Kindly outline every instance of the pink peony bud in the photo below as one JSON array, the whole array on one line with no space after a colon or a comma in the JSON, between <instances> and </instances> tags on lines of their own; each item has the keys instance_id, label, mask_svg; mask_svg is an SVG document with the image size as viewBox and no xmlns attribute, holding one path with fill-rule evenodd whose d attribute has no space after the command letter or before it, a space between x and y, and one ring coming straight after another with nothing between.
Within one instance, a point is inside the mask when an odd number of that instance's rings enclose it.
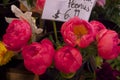
<instances>
[{"instance_id":1,"label":"pink peony bud","mask_svg":"<svg viewBox=\"0 0 120 80\"><path fill-rule=\"evenodd\" d=\"M99 56L100 56L105 59L114 59L118 56L119 52L118 46L118 42L119 38L118 40L118 35L115 31L111 30L103 29L105 30L102 30L98 33L97 38L97 42L98 42L97 46L98 48L98 52Z\"/></svg>"},{"instance_id":2,"label":"pink peony bud","mask_svg":"<svg viewBox=\"0 0 120 80\"><path fill-rule=\"evenodd\" d=\"M96 35L100 30L105 29L107 28L100 22L95 20L91 21L90 20L90 24L93 26L94 32L94 36L96 36Z\"/></svg>"},{"instance_id":3,"label":"pink peony bud","mask_svg":"<svg viewBox=\"0 0 120 80\"><path fill-rule=\"evenodd\" d=\"M96 4L99 6L105 7L103 6L106 4L106 0L97 0Z\"/></svg>"},{"instance_id":4,"label":"pink peony bud","mask_svg":"<svg viewBox=\"0 0 120 80\"><path fill-rule=\"evenodd\" d=\"M80 51L75 48L69 46L65 46L61 48L56 52L55 57L55 61L54 59L55 63L55 67L62 72L67 74L72 73L74 73L81 67L82 63L82 57Z\"/></svg>"},{"instance_id":5,"label":"pink peony bud","mask_svg":"<svg viewBox=\"0 0 120 80\"><path fill-rule=\"evenodd\" d=\"M24 64L26 68L30 71L31 71L35 74L40 75L44 73L45 73L46 70L52 63L53 58L55 51L52 44L50 40L46 39L44 39L40 42L42 43L34 42L31 44L24 47L22 51L22 55L24 60Z\"/></svg>"},{"instance_id":6,"label":"pink peony bud","mask_svg":"<svg viewBox=\"0 0 120 80\"><path fill-rule=\"evenodd\" d=\"M37 0L36 3L36 8L39 10L43 10L44 6L46 0Z\"/></svg>"},{"instance_id":7,"label":"pink peony bud","mask_svg":"<svg viewBox=\"0 0 120 80\"><path fill-rule=\"evenodd\" d=\"M22 47L26 45L29 40L30 40L32 32L31 29L30 25L25 21L21 20L13 20L9 25L7 29L6 28L6 32L3 37L3 41L6 45L9 50L17 51L21 49Z\"/></svg>"},{"instance_id":8,"label":"pink peony bud","mask_svg":"<svg viewBox=\"0 0 120 80\"><path fill-rule=\"evenodd\" d=\"M61 28L61 33L65 42L70 45L72 46L76 46L77 45L82 48L84 48L88 46L92 41L93 43L94 38L93 40L93 28L87 21L79 19L78 17L75 17L71 19L63 24Z\"/></svg>"}]
</instances>

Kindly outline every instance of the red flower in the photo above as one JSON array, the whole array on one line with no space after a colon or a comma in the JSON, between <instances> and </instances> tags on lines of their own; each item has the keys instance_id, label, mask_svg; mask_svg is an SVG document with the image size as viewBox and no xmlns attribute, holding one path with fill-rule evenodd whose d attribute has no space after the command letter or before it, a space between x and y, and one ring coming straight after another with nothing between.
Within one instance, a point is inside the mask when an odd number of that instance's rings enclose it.
<instances>
[{"instance_id":1,"label":"red flower","mask_svg":"<svg viewBox=\"0 0 120 80\"><path fill-rule=\"evenodd\" d=\"M31 29L30 25L25 21L21 20L13 20L9 25L7 29L6 28L6 32L3 37L3 41L6 45L9 50L17 51L21 49L22 47L26 45L29 40L30 40L32 32Z\"/></svg>"},{"instance_id":2,"label":"red flower","mask_svg":"<svg viewBox=\"0 0 120 80\"><path fill-rule=\"evenodd\" d=\"M82 57L80 51L75 48L69 46L65 46L61 48L56 52L55 57L55 61L54 59L55 63L55 67L59 70L64 73L73 73L77 71L80 67L82 64Z\"/></svg>"},{"instance_id":3,"label":"red flower","mask_svg":"<svg viewBox=\"0 0 120 80\"><path fill-rule=\"evenodd\" d=\"M119 41L118 43L119 38L118 40L118 35L115 31L111 30L103 29L105 30L102 30L99 32L97 36L97 40L98 44L97 45L98 49L98 53L102 58L107 59L113 59L117 57L119 53L118 45Z\"/></svg>"},{"instance_id":4,"label":"red flower","mask_svg":"<svg viewBox=\"0 0 120 80\"><path fill-rule=\"evenodd\" d=\"M63 24L61 28L61 33L65 42L70 45L72 46L76 46L77 45L82 48L84 48L88 46L92 41L93 43L94 38L93 40L93 28L87 21L79 19L78 17L75 17L71 19Z\"/></svg>"},{"instance_id":5,"label":"red flower","mask_svg":"<svg viewBox=\"0 0 120 80\"><path fill-rule=\"evenodd\" d=\"M55 52L52 44L50 40L46 39L42 40L41 43L35 42L34 42L31 44L24 47L22 51L22 55L24 59L24 64L27 69L31 71L35 74L41 75L41 74L45 73L46 69L52 64L53 56L54 56L54 52Z\"/></svg>"}]
</instances>

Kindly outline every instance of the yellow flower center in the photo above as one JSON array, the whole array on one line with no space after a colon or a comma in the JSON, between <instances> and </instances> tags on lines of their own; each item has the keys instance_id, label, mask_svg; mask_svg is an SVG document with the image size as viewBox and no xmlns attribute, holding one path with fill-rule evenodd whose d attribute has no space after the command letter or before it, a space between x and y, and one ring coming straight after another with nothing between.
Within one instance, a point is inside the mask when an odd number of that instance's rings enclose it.
<instances>
[{"instance_id":1,"label":"yellow flower center","mask_svg":"<svg viewBox=\"0 0 120 80\"><path fill-rule=\"evenodd\" d=\"M73 32L76 34L74 35L81 36L87 34L88 32L85 26L86 25L80 24L82 25L78 25L74 27Z\"/></svg>"}]
</instances>

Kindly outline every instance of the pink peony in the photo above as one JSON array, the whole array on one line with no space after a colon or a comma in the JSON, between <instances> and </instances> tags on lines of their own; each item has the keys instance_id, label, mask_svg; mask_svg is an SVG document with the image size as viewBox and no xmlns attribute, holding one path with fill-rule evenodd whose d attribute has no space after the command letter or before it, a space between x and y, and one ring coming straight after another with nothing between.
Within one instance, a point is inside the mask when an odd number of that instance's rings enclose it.
<instances>
[{"instance_id":1,"label":"pink peony","mask_svg":"<svg viewBox=\"0 0 120 80\"><path fill-rule=\"evenodd\" d=\"M94 20L92 21L90 21L90 23L93 27L94 31L94 35L95 37L97 33L103 29L107 29L106 28L101 22Z\"/></svg>"},{"instance_id":2,"label":"pink peony","mask_svg":"<svg viewBox=\"0 0 120 80\"><path fill-rule=\"evenodd\" d=\"M17 51L21 49L22 47L26 45L29 40L30 40L32 32L31 29L30 25L25 21L21 20L13 20L9 25L7 29L6 28L6 32L3 37L3 41L6 45L9 50Z\"/></svg>"},{"instance_id":3,"label":"pink peony","mask_svg":"<svg viewBox=\"0 0 120 80\"><path fill-rule=\"evenodd\" d=\"M44 6L46 0L37 0L36 3L36 8L39 10L43 10Z\"/></svg>"},{"instance_id":4,"label":"pink peony","mask_svg":"<svg viewBox=\"0 0 120 80\"><path fill-rule=\"evenodd\" d=\"M77 45L82 48L84 48L88 46L92 41L93 43L94 38L93 40L93 28L87 21L79 19L78 17L75 17L71 19L63 24L61 28L61 33L65 42L70 45L72 46L76 46Z\"/></svg>"},{"instance_id":5,"label":"pink peony","mask_svg":"<svg viewBox=\"0 0 120 80\"><path fill-rule=\"evenodd\" d=\"M80 51L75 48L69 46L65 46L61 48L56 52L55 57L55 61L54 59L55 63L55 67L62 72L67 74L68 73L74 73L75 72L81 67L82 63L82 57Z\"/></svg>"},{"instance_id":6,"label":"pink peony","mask_svg":"<svg viewBox=\"0 0 120 80\"><path fill-rule=\"evenodd\" d=\"M24 64L26 68L30 71L31 71L35 74L40 75L44 73L45 73L46 69L52 64L53 57L55 52L54 48L50 40L46 39L44 39L40 42L42 43L34 42L31 44L24 47L22 51L22 55L24 59Z\"/></svg>"},{"instance_id":7,"label":"pink peony","mask_svg":"<svg viewBox=\"0 0 120 80\"><path fill-rule=\"evenodd\" d=\"M99 6L105 7L103 6L106 4L106 0L97 0L96 4Z\"/></svg>"},{"instance_id":8,"label":"pink peony","mask_svg":"<svg viewBox=\"0 0 120 80\"><path fill-rule=\"evenodd\" d=\"M115 31L111 30L103 29L105 30L101 30L98 34L97 37L97 41L98 45L97 43L98 51L99 56L100 56L104 59L114 59L118 56L119 52L118 46L118 42L119 38L118 40L118 35Z\"/></svg>"}]
</instances>

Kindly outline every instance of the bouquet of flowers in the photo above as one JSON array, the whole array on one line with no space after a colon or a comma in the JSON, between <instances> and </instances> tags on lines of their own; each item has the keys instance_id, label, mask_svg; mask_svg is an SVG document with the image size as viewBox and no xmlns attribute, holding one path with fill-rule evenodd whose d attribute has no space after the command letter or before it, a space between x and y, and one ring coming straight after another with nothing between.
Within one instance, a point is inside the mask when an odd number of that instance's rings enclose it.
<instances>
[{"instance_id":1,"label":"bouquet of flowers","mask_svg":"<svg viewBox=\"0 0 120 80\"><path fill-rule=\"evenodd\" d=\"M42 75L46 74L51 76L53 80L95 80L118 80L120 76L120 69L119 64L120 60L119 56L120 50L120 45L119 47L120 42L119 35L115 30L107 29L105 25L99 21L95 20L86 21L81 19L76 16L63 23L61 27L60 31L57 31L55 21L53 21L53 34L49 33L43 32L44 30L40 28L37 28L35 21L31 16L31 12L27 12L23 13L17 8L13 5L12 10L18 18L16 19L8 19L6 18L9 23L8 28L7 28L2 40L0 43L0 65L3 65L7 63L13 56L19 52L20 52L24 61L24 65L27 70L34 73L35 75L35 80L40 80L38 78L42 79ZM38 40L36 35L41 35ZM47 34L49 36L45 37L43 36ZM57 36L59 32L60 36Z\"/></svg>"}]
</instances>

